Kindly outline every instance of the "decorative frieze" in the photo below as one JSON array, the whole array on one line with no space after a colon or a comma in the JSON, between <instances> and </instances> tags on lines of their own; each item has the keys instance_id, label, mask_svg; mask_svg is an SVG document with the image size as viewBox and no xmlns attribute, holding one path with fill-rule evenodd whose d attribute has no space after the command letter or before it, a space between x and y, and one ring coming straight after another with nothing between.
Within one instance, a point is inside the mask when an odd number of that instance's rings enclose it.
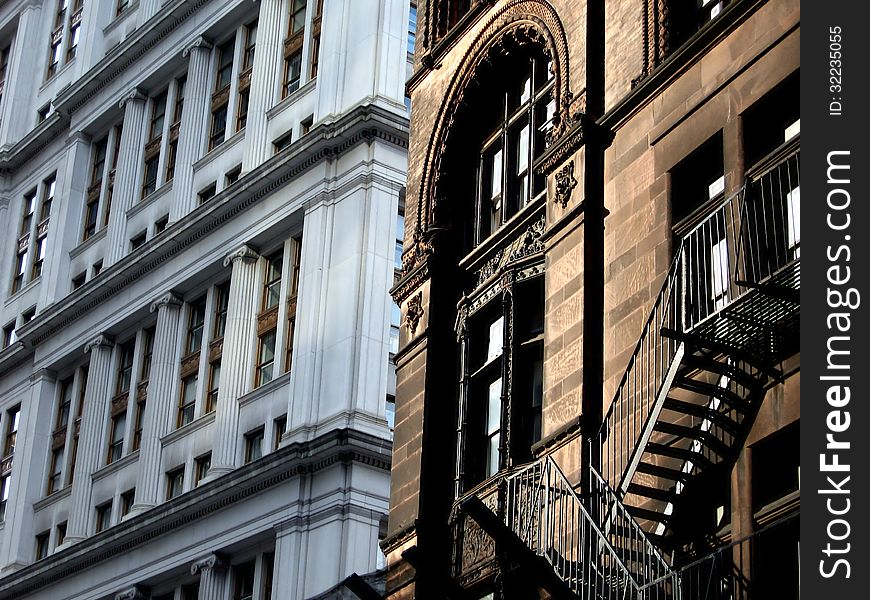
<instances>
[{"instance_id":1,"label":"decorative frieze","mask_svg":"<svg viewBox=\"0 0 870 600\"><path fill-rule=\"evenodd\" d=\"M411 298L408 302L406 311L405 324L409 329L411 336L415 334L418 325L424 313L424 310L422 306L422 292L418 292L415 296Z\"/></svg>"},{"instance_id":2,"label":"decorative frieze","mask_svg":"<svg viewBox=\"0 0 870 600\"><path fill-rule=\"evenodd\" d=\"M577 185L577 181L574 176L574 161L571 160L560 170L555 174L555 183L554 202L563 208L565 208L570 200L572 192Z\"/></svg>"}]
</instances>

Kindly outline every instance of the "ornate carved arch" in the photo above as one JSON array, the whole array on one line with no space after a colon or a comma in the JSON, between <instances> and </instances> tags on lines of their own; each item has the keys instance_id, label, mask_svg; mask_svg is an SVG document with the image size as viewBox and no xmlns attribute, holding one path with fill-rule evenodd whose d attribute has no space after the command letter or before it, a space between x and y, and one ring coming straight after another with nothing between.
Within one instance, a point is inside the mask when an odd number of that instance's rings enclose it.
<instances>
[{"instance_id":1,"label":"ornate carved arch","mask_svg":"<svg viewBox=\"0 0 870 600\"><path fill-rule=\"evenodd\" d=\"M557 115L555 125L558 129L560 120L567 120L568 111L573 99L569 84L569 57L567 40L564 29L556 11L544 0L513 0L491 15L466 52L453 76L438 112L424 161L419 190L414 243L410 249L406 269L412 266L428 248L422 238L433 223L442 161L448 135L454 125L454 120L479 67L484 63L493 61L502 51L506 42L513 44L539 44L551 60L555 79L554 94Z\"/></svg>"}]
</instances>

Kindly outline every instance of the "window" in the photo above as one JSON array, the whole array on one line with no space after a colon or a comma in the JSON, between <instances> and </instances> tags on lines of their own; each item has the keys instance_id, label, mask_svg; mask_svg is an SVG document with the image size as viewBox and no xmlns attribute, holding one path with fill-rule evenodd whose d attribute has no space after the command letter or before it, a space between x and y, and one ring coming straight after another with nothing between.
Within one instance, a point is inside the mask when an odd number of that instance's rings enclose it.
<instances>
[{"instance_id":1,"label":"window","mask_svg":"<svg viewBox=\"0 0 870 600\"><path fill-rule=\"evenodd\" d=\"M273 450L277 450L280 446L281 440L285 432L286 432L287 418L286 414L275 419L273 423Z\"/></svg>"},{"instance_id":2,"label":"window","mask_svg":"<svg viewBox=\"0 0 870 600\"><path fill-rule=\"evenodd\" d=\"M210 413L216 409L217 405L220 384L221 364L221 358L219 357L209 362L209 374L208 389L204 413Z\"/></svg>"},{"instance_id":3,"label":"window","mask_svg":"<svg viewBox=\"0 0 870 600\"><path fill-rule=\"evenodd\" d=\"M238 98L236 116L236 131L240 131L246 127L248 113L250 94L250 87L256 43L257 29L257 21L255 21L244 28L244 45L242 55L243 62L241 72L238 78Z\"/></svg>"},{"instance_id":4,"label":"window","mask_svg":"<svg viewBox=\"0 0 870 600\"><path fill-rule=\"evenodd\" d=\"M206 297L203 296L190 303L189 308L188 325L185 348L186 355L200 350L202 343L203 330L206 306Z\"/></svg>"},{"instance_id":5,"label":"window","mask_svg":"<svg viewBox=\"0 0 870 600\"><path fill-rule=\"evenodd\" d=\"M108 136L94 144L90 177L90 183L87 193L83 233L82 240L86 240L96 232L99 224L99 207L104 180L108 143Z\"/></svg>"},{"instance_id":6,"label":"window","mask_svg":"<svg viewBox=\"0 0 870 600\"><path fill-rule=\"evenodd\" d=\"M56 540L55 547L59 546L63 544L65 540L67 531L67 521L63 521L57 525L56 530Z\"/></svg>"},{"instance_id":7,"label":"window","mask_svg":"<svg viewBox=\"0 0 870 600\"><path fill-rule=\"evenodd\" d=\"M253 561L233 567L233 600L253 600L255 564Z\"/></svg>"},{"instance_id":8,"label":"window","mask_svg":"<svg viewBox=\"0 0 870 600\"><path fill-rule=\"evenodd\" d=\"M56 180L53 173L36 188L25 194L19 232L11 292L14 293L22 288L28 275L31 281L39 277L42 273L44 260L47 252L47 239L51 210L55 195Z\"/></svg>"},{"instance_id":9,"label":"window","mask_svg":"<svg viewBox=\"0 0 870 600\"><path fill-rule=\"evenodd\" d=\"M76 376L78 379L78 396L74 424L72 428L71 444L72 450L69 465L67 478L67 483L71 482L75 473L74 469L76 462L80 428L83 414L84 402L86 392L89 369L87 365L78 369Z\"/></svg>"},{"instance_id":10,"label":"window","mask_svg":"<svg viewBox=\"0 0 870 600\"><path fill-rule=\"evenodd\" d=\"M121 493L120 497L121 505L121 517L123 517L130 513L132 509L135 502L135 487Z\"/></svg>"},{"instance_id":11,"label":"window","mask_svg":"<svg viewBox=\"0 0 870 600\"><path fill-rule=\"evenodd\" d=\"M300 132L301 136L307 135L312 128L314 121L314 116L310 114L307 118L303 119L300 123Z\"/></svg>"},{"instance_id":12,"label":"window","mask_svg":"<svg viewBox=\"0 0 870 600\"><path fill-rule=\"evenodd\" d=\"M96 505L95 533L98 533L110 527L112 511L112 501L110 500L97 506Z\"/></svg>"},{"instance_id":13,"label":"window","mask_svg":"<svg viewBox=\"0 0 870 600\"><path fill-rule=\"evenodd\" d=\"M183 110L186 80L186 75L175 80L174 85L175 95L175 99L171 126L169 128L169 139L167 147L167 152L165 172L165 179L167 182L173 179L177 160L178 138Z\"/></svg>"},{"instance_id":14,"label":"window","mask_svg":"<svg viewBox=\"0 0 870 600\"><path fill-rule=\"evenodd\" d=\"M47 249L48 222L55 193L56 181L53 174L49 179L45 180L42 185L42 197L39 216L39 221L36 227L36 245L32 268L31 279L35 279L41 276Z\"/></svg>"},{"instance_id":15,"label":"window","mask_svg":"<svg viewBox=\"0 0 870 600\"><path fill-rule=\"evenodd\" d=\"M130 247L131 251L134 251L143 246L144 246L147 240L147 231L143 231L135 236L130 240Z\"/></svg>"},{"instance_id":16,"label":"window","mask_svg":"<svg viewBox=\"0 0 870 600\"><path fill-rule=\"evenodd\" d=\"M261 597L266 600L272 599L272 593L274 574L274 553L265 553L262 557L262 588L263 592Z\"/></svg>"},{"instance_id":17,"label":"window","mask_svg":"<svg viewBox=\"0 0 870 600\"><path fill-rule=\"evenodd\" d=\"M292 141L292 131L290 131L278 138L273 142L273 145L275 153L279 153L291 145Z\"/></svg>"},{"instance_id":18,"label":"window","mask_svg":"<svg viewBox=\"0 0 870 600\"><path fill-rule=\"evenodd\" d=\"M68 378L60 382L60 392L51 441L51 454L46 494L50 494L62 488L64 484L63 475L68 426L72 405L74 378Z\"/></svg>"},{"instance_id":19,"label":"window","mask_svg":"<svg viewBox=\"0 0 870 600\"><path fill-rule=\"evenodd\" d=\"M258 316L258 339L255 372L255 388L272 380L276 374L275 369L275 356L277 336L277 319L281 293L281 281L283 265L283 252L279 251L266 259L263 289L261 303L261 310Z\"/></svg>"},{"instance_id":20,"label":"window","mask_svg":"<svg viewBox=\"0 0 870 600\"><path fill-rule=\"evenodd\" d=\"M46 531L36 535L35 542L35 559L40 560L48 556L49 545L50 531Z\"/></svg>"},{"instance_id":21,"label":"window","mask_svg":"<svg viewBox=\"0 0 870 600\"><path fill-rule=\"evenodd\" d=\"M197 485L205 478L206 478L209 472L211 464L211 452L210 452L195 459L195 484Z\"/></svg>"},{"instance_id":22,"label":"window","mask_svg":"<svg viewBox=\"0 0 870 600\"><path fill-rule=\"evenodd\" d=\"M4 441L4 450L2 455L4 463L14 455L17 438L17 434L19 425L20 411L20 406L17 406L7 411L6 418L6 431Z\"/></svg>"},{"instance_id":23,"label":"window","mask_svg":"<svg viewBox=\"0 0 870 600\"><path fill-rule=\"evenodd\" d=\"M230 283L227 281L215 287L215 316L213 334L213 339L222 338L225 331L230 287Z\"/></svg>"},{"instance_id":24,"label":"window","mask_svg":"<svg viewBox=\"0 0 870 600\"><path fill-rule=\"evenodd\" d=\"M46 80L56 75L62 65L70 62L75 58L80 35L83 0L57 0L54 23L50 36L49 55Z\"/></svg>"},{"instance_id":25,"label":"window","mask_svg":"<svg viewBox=\"0 0 870 600\"><path fill-rule=\"evenodd\" d=\"M130 4L130 0L117 0L116 9L116 15L120 15L129 5Z\"/></svg>"},{"instance_id":26,"label":"window","mask_svg":"<svg viewBox=\"0 0 870 600\"><path fill-rule=\"evenodd\" d=\"M15 321L12 321L3 327L2 340L2 348L7 348L16 341L15 330Z\"/></svg>"},{"instance_id":27,"label":"window","mask_svg":"<svg viewBox=\"0 0 870 600\"><path fill-rule=\"evenodd\" d=\"M85 284L86 280L86 272L83 272L76 276L72 280L72 290L74 291L81 287Z\"/></svg>"},{"instance_id":28,"label":"window","mask_svg":"<svg viewBox=\"0 0 870 600\"><path fill-rule=\"evenodd\" d=\"M233 70L233 57L235 49L235 36L217 48L217 69L215 79L215 90L212 96L211 107L212 117L209 138L208 151L212 150L224 142L226 131L231 79Z\"/></svg>"},{"instance_id":29,"label":"window","mask_svg":"<svg viewBox=\"0 0 870 600\"><path fill-rule=\"evenodd\" d=\"M182 380L182 385L181 396L179 404L177 422L177 427L181 427L193 421L195 413L196 394L197 390L198 378L197 374L193 374L186 377Z\"/></svg>"},{"instance_id":30,"label":"window","mask_svg":"<svg viewBox=\"0 0 870 600\"><path fill-rule=\"evenodd\" d=\"M478 197L476 211L475 244L479 244L499 229L515 214L527 205L545 194L545 178L531 170L531 164L543 152L545 144L545 127L554 114L555 107L552 97L553 78L546 57L536 54L514 66L513 72L504 74L508 83L498 95L492 115L484 126L485 132L479 154L478 181Z\"/></svg>"},{"instance_id":31,"label":"window","mask_svg":"<svg viewBox=\"0 0 870 600\"><path fill-rule=\"evenodd\" d=\"M103 268L103 262L104 261L100 260L96 262L95 262L92 267L92 278L96 277L102 272Z\"/></svg>"},{"instance_id":32,"label":"window","mask_svg":"<svg viewBox=\"0 0 870 600\"><path fill-rule=\"evenodd\" d=\"M245 434L245 464L249 463L262 457L263 453L264 432L264 428L260 427L253 431Z\"/></svg>"},{"instance_id":33,"label":"window","mask_svg":"<svg viewBox=\"0 0 870 600\"><path fill-rule=\"evenodd\" d=\"M386 399L385 410L385 414L388 426L391 432L393 431L395 422L395 397L391 395L387 395Z\"/></svg>"},{"instance_id":34,"label":"window","mask_svg":"<svg viewBox=\"0 0 870 600\"><path fill-rule=\"evenodd\" d=\"M11 473L4 473L0 475L0 522L6 521L5 520L7 505L10 492Z\"/></svg>"},{"instance_id":35,"label":"window","mask_svg":"<svg viewBox=\"0 0 870 600\"><path fill-rule=\"evenodd\" d=\"M407 52L413 55L415 51L416 41L417 17L417 7L415 2L412 2L410 6L408 29Z\"/></svg>"},{"instance_id":36,"label":"window","mask_svg":"<svg viewBox=\"0 0 870 600\"><path fill-rule=\"evenodd\" d=\"M154 227L154 235L156 236L163 232L167 228L169 221L169 215L165 215L157 220Z\"/></svg>"},{"instance_id":37,"label":"window","mask_svg":"<svg viewBox=\"0 0 870 600\"><path fill-rule=\"evenodd\" d=\"M274 364L276 336L274 329L259 336L258 342L255 387L258 387L272 380L274 375Z\"/></svg>"},{"instance_id":38,"label":"window","mask_svg":"<svg viewBox=\"0 0 870 600\"><path fill-rule=\"evenodd\" d=\"M109 464L121 458L123 450L124 436L126 425L126 412L121 412L111 418L110 427L110 435L107 462Z\"/></svg>"},{"instance_id":39,"label":"window","mask_svg":"<svg viewBox=\"0 0 870 600\"><path fill-rule=\"evenodd\" d=\"M4 91L6 80L11 45L8 45L1 49L0 50L0 102L1 104Z\"/></svg>"},{"instance_id":40,"label":"window","mask_svg":"<svg viewBox=\"0 0 870 600\"><path fill-rule=\"evenodd\" d=\"M265 279L262 303L262 310L267 310L277 306L280 300L280 291L283 261L283 254L278 252L267 259Z\"/></svg>"},{"instance_id":41,"label":"window","mask_svg":"<svg viewBox=\"0 0 870 600\"><path fill-rule=\"evenodd\" d=\"M256 20L245 27L245 43L243 55L243 71L253 67L257 35L258 22Z\"/></svg>"},{"instance_id":42,"label":"window","mask_svg":"<svg viewBox=\"0 0 870 600\"><path fill-rule=\"evenodd\" d=\"M292 367L293 351L293 347L295 336L295 327L297 319L297 313L299 282L300 278L301 262L302 239L301 235L292 240L291 270L287 304L287 331L285 345L285 354L284 371L289 373Z\"/></svg>"},{"instance_id":43,"label":"window","mask_svg":"<svg viewBox=\"0 0 870 600\"><path fill-rule=\"evenodd\" d=\"M309 79L315 79L318 73L321 33L323 0L314 0L314 12L312 20L311 29L310 59L309 64Z\"/></svg>"},{"instance_id":44,"label":"window","mask_svg":"<svg viewBox=\"0 0 870 600\"><path fill-rule=\"evenodd\" d=\"M300 49L285 57L284 64L284 69L282 89L282 98L285 98L298 89L300 85L302 61L302 50Z\"/></svg>"},{"instance_id":45,"label":"window","mask_svg":"<svg viewBox=\"0 0 870 600\"><path fill-rule=\"evenodd\" d=\"M303 31L305 24L305 18L308 0L291 0L289 4L290 9L289 22L289 28L288 35L291 36L301 33Z\"/></svg>"},{"instance_id":46,"label":"window","mask_svg":"<svg viewBox=\"0 0 870 600\"><path fill-rule=\"evenodd\" d=\"M216 183L212 183L198 193L198 200L200 205L205 203L216 195Z\"/></svg>"},{"instance_id":47,"label":"window","mask_svg":"<svg viewBox=\"0 0 870 600\"><path fill-rule=\"evenodd\" d=\"M229 187L237 182L241 174L241 165L238 165L226 173L225 178L225 187Z\"/></svg>"},{"instance_id":48,"label":"window","mask_svg":"<svg viewBox=\"0 0 870 600\"><path fill-rule=\"evenodd\" d=\"M168 501L182 494L183 493L184 477L184 466L182 465L166 473L167 488L166 489L166 497Z\"/></svg>"}]
</instances>

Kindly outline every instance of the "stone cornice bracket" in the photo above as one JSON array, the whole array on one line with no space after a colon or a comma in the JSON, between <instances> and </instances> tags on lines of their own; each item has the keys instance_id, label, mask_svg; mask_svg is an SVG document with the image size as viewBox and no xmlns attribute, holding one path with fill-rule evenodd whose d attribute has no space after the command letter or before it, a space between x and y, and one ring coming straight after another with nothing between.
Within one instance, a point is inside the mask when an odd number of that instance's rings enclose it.
<instances>
[{"instance_id":1,"label":"stone cornice bracket","mask_svg":"<svg viewBox=\"0 0 870 600\"><path fill-rule=\"evenodd\" d=\"M114 600L147 600L149 597L147 589L137 584L131 587L121 591L115 594Z\"/></svg>"},{"instance_id":2,"label":"stone cornice bracket","mask_svg":"<svg viewBox=\"0 0 870 600\"><path fill-rule=\"evenodd\" d=\"M213 47L213 43L209 40L203 36L199 36L190 43L182 52L182 57L187 58L192 51L196 49L211 50Z\"/></svg>"},{"instance_id":3,"label":"stone cornice bracket","mask_svg":"<svg viewBox=\"0 0 870 600\"><path fill-rule=\"evenodd\" d=\"M176 306L180 306L183 304L183 300L178 296L172 292L167 292L151 303L149 308L149 312L153 313L157 311L161 308L169 305Z\"/></svg>"},{"instance_id":4,"label":"stone cornice bracket","mask_svg":"<svg viewBox=\"0 0 870 600\"><path fill-rule=\"evenodd\" d=\"M133 88L123 95L119 101L118 105L120 109L125 109L127 103L131 101L143 101L147 100L147 95L144 91L137 87L133 87Z\"/></svg>"},{"instance_id":5,"label":"stone cornice bracket","mask_svg":"<svg viewBox=\"0 0 870 600\"><path fill-rule=\"evenodd\" d=\"M212 553L192 563L190 570L191 574L194 575L206 570L217 569L221 570L227 568L228 562L222 554L218 553Z\"/></svg>"},{"instance_id":6,"label":"stone cornice bracket","mask_svg":"<svg viewBox=\"0 0 870 600\"><path fill-rule=\"evenodd\" d=\"M259 257L259 255L254 249L247 245L243 245L232 252L225 257L223 261L223 266L227 267L236 261L239 260L249 263L256 261Z\"/></svg>"},{"instance_id":7,"label":"stone cornice bracket","mask_svg":"<svg viewBox=\"0 0 870 600\"><path fill-rule=\"evenodd\" d=\"M93 349L102 347L109 348L114 345L114 341L112 337L106 334L100 334L85 344L84 349L84 354L89 354Z\"/></svg>"}]
</instances>

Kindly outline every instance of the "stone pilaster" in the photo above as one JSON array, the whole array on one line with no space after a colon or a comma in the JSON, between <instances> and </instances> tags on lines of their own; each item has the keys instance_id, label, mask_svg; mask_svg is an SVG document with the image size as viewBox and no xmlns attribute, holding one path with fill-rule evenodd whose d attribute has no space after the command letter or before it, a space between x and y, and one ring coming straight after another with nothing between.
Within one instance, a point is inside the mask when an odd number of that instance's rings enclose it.
<instances>
[{"instance_id":1,"label":"stone pilaster","mask_svg":"<svg viewBox=\"0 0 870 600\"><path fill-rule=\"evenodd\" d=\"M178 150L173 186L173 192L175 197L170 218L172 222L177 221L194 209L197 203L196 194L193 188L193 165L203 154L210 116L211 78L211 42L200 36L182 54L189 59L189 63L185 91L185 100L179 133Z\"/></svg>"},{"instance_id":2,"label":"stone pilaster","mask_svg":"<svg viewBox=\"0 0 870 600\"><path fill-rule=\"evenodd\" d=\"M200 576L198 600L224 600L225 596L226 580L227 562L223 556L217 553L213 553L194 562L191 566L191 574Z\"/></svg>"},{"instance_id":3,"label":"stone pilaster","mask_svg":"<svg viewBox=\"0 0 870 600\"><path fill-rule=\"evenodd\" d=\"M104 268L114 264L126 254L128 243L126 228L126 211L139 199L142 168L142 160L146 131L145 123L147 96L137 88L133 88L122 99L118 105L125 110L122 133L114 186L111 213L109 219L108 244L104 261Z\"/></svg>"},{"instance_id":4,"label":"stone pilaster","mask_svg":"<svg viewBox=\"0 0 870 600\"><path fill-rule=\"evenodd\" d=\"M36 107L32 105L35 85L43 80L45 64L40 65L40 60L45 60L43 42L47 45L42 36L42 0L30 0L19 7L18 25L8 67L2 105L0 109L0 146L17 141L27 133L34 123Z\"/></svg>"},{"instance_id":5,"label":"stone pilaster","mask_svg":"<svg viewBox=\"0 0 870 600\"><path fill-rule=\"evenodd\" d=\"M135 502L132 510L128 518L158 504L159 498L161 445L159 440L171 430L173 409L176 405L176 368L178 364L177 351L182 328L181 323L182 300L169 291L151 304L150 308L151 312L157 312L157 319L142 434Z\"/></svg>"},{"instance_id":6,"label":"stone pilaster","mask_svg":"<svg viewBox=\"0 0 870 600\"><path fill-rule=\"evenodd\" d=\"M84 403L76 462L74 466L70 508L65 546L87 538L90 516L93 509L91 505L91 474L101 466L105 446L104 435L106 428L106 405L109 395L113 341L109 336L104 334L96 337L85 345L85 352L90 354L87 386L85 392Z\"/></svg>"},{"instance_id":7,"label":"stone pilaster","mask_svg":"<svg viewBox=\"0 0 870 600\"><path fill-rule=\"evenodd\" d=\"M238 437L239 399L250 387L250 376L254 350L253 341L256 333L258 289L257 282L257 260L260 256L248 246L242 246L224 259L224 266L232 266L226 325L222 355L234 358L222 364L221 379L217 404L215 441L209 478L217 477L234 469L236 465L236 448Z\"/></svg>"},{"instance_id":8,"label":"stone pilaster","mask_svg":"<svg viewBox=\"0 0 870 600\"><path fill-rule=\"evenodd\" d=\"M307 537L307 532L301 531L295 520L285 522L274 525L276 535L274 561L273 589L282 591L288 597L301 597L302 593L301 587L304 581L305 557L302 549L303 537Z\"/></svg>"},{"instance_id":9,"label":"stone pilaster","mask_svg":"<svg viewBox=\"0 0 870 600\"><path fill-rule=\"evenodd\" d=\"M248 172L266 160L271 154L271 145L268 136L266 111L271 108L277 95L277 83L281 80L282 42L284 32L282 26L283 16L287 6L281 2L261 2L258 21L257 42L251 84L249 108L245 136L246 148L243 160L243 171Z\"/></svg>"}]
</instances>

